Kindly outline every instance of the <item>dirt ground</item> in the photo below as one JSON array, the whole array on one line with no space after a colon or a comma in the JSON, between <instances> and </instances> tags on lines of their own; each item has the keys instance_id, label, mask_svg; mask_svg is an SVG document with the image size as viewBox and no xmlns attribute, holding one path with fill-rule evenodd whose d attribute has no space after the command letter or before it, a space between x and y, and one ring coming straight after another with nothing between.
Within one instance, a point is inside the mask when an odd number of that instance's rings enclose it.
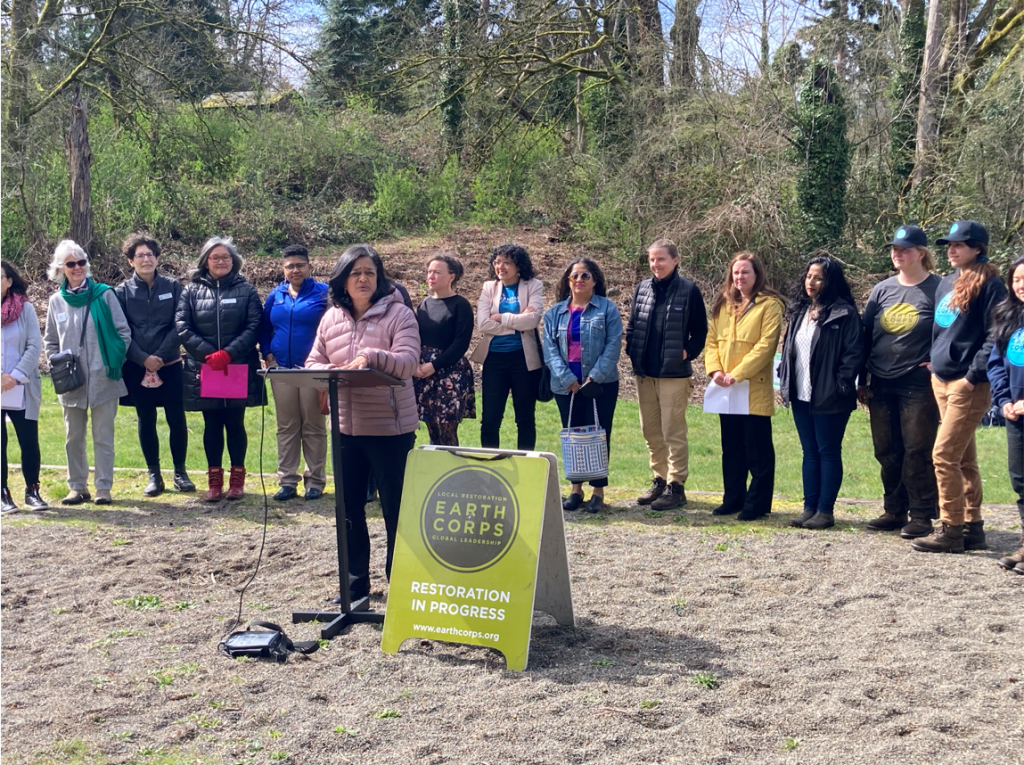
<instances>
[{"instance_id":1,"label":"dirt ground","mask_svg":"<svg viewBox=\"0 0 1024 765\"><path fill-rule=\"evenodd\" d=\"M915 554L899 538L864 531L877 508L861 503L841 506L837 528L815 534L785 525L798 509L781 507L763 524L719 523L708 514L718 498L698 495L676 515L645 514L620 492L608 516L565 514L577 628L558 627L548 615L535 614L529 669L522 673L506 671L503 658L490 650L429 641L408 641L395 657L381 654L379 629L359 624L310 657L293 656L285 665L227 659L216 648L238 609L238 590L251 573L260 544L262 504L252 495L240 506L206 506L183 498L17 514L3 519L0 630L2 665L2 752L4 765L66 763L469 763L1021 763L1024 756L1024 578L1000 570L993 560L1018 542L1016 511L1005 507L988 510L991 550L956 556ZM280 622L296 640L318 637L315 625L290 625L291 610L318 607L337 592L332 504L322 500L313 511L300 502L273 509L262 569L244 597L243 618ZM373 519L373 604L384 609L383 522Z\"/></svg>"}]
</instances>

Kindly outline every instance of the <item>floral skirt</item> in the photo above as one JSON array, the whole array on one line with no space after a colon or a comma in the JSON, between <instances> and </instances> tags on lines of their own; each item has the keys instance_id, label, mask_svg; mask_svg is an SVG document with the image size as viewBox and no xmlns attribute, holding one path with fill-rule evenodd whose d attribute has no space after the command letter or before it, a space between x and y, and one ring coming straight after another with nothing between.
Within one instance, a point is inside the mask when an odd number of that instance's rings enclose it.
<instances>
[{"instance_id":1,"label":"floral skirt","mask_svg":"<svg viewBox=\"0 0 1024 765\"><path fill-rule=\"evenodd\" d=\"M473 370L468 359L464 355L454 365L427 378L413 378L416 393L420 419L425 422L456 425L464 419L476 419L475 383ZM429 346L424 346L421 351L421 363L433 363L442 351Z\"/></svg>"}]
</instances>

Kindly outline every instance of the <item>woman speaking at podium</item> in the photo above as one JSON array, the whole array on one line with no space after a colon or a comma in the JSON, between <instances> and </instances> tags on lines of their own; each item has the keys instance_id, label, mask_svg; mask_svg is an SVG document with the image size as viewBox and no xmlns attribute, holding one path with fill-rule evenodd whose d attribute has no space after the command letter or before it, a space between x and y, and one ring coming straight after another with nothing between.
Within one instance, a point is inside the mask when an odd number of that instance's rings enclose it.
<instances>
[{"instance_id":1,"label":"woman speaking at podium","mask_svg":"<svg viewBox=\"0 0 1024 765\"><path fill-rule=\"evenodd\" d=\"M419 364L421 345L416 317L387 278L379 254L368 244L359 244L344 251L329 279L329 295L333 305L321 320L306 367L316 369L374 369L403 380L403 387L340 388L338 395L341 475L349 532L347 537L350 574L356 578L350 587L352 601L367 596L370 590L370 545L365 513L367 474L372 473L378 488L387 536L386 575L390 576L407 456L413 447L419 419L412 377Z\"/></svg>"}]
</instances>

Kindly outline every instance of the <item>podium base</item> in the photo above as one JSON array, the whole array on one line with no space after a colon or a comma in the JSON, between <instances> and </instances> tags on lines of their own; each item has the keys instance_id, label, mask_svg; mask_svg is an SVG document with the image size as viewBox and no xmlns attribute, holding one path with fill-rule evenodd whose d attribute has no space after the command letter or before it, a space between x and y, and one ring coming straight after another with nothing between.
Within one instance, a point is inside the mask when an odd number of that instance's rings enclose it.
<instances>
[{"instance_id":1,"label":"podium base","mask_svg":"<svg viewBox=\"0 0 1024 765\"><path fill-rule=\"evenodd\" d=\"M383 612L377 612L369 609L369 597L363 597L353 602L348 612L328 611L297 611L292 613L292 623L323 622L327 625L321 629L321 639L330 640L339 634L350 625L360 623L376 623L383 624L385 616Z\"/></svg>"}]
</instances>

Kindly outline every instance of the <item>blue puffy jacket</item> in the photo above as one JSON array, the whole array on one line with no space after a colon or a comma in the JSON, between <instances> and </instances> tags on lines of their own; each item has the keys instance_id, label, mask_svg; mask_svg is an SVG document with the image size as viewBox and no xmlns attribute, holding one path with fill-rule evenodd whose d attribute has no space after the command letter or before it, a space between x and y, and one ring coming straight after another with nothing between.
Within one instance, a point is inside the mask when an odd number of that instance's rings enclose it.
<instances>
[{"instance_id":1,"label":"blue puffy jacket","mask_svg":"<svg viewBox=\"0 0 1024 765\"><path fill-rule=\"evenodd\" d=\"M1001 409L1004 404L1024 400L1024 326L1013 333L1005 353L1000 353L998 346L994 344L988 361L987 372L991 386L992 402Z\"/></svg>"},{"instance_id":2,"label":"blue puffy jacket","mask_svg":"<svg viewBox=\"0 0 1024 765\"><path fill-rule=\"evenodd\" d=\"M296 368L303 367L312 347L319 324L329 306L328 285L308 277L303 284L298 296L294 299L289 292L289 284L286 280L269 293L264 304L260 335L260 350L263 355L272 354L278 366L285 368Z\"/></svg>"}]
</instances>

